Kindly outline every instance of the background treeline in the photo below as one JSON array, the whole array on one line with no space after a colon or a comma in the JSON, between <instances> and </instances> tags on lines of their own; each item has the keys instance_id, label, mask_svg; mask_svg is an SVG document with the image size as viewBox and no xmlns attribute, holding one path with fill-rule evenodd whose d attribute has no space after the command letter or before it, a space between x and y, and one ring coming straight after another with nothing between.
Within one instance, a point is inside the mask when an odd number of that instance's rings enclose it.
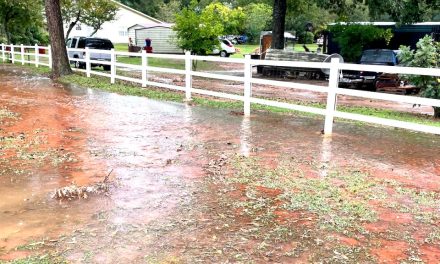
<instances>
[{"instance_id":1,"label":"background treeline","mask_svg":"<svg viewBox=\"0 0 440 264\"><path fill-rule=\"evenodd\" d=\"M293 32L300 38L300 42L309 42L330 23L340 21L348 22L353 21L395 21L403 23L429 21L440 21L440 0L407 0L403 1L387 0L287 0L286 31ZM33 43L47 44L48 38L44 17L43 0L0 0L0 42L12 43L35 44ZM261 30L271 30L272 24L272 10L273 0L236 0L224 1L198 0L196 10L201 12L208 6L214 3L219 3L233 10L240 10L240 25L230 34L247 34L252 41L257 41ZM87 24L98 30L104 21L114 19L115 7L109 0L62 0L64 21L69 23L73 22ZM119 0L120 2L156 18L168 22L176 22L176 14L192 5L191 0ZM310 32L306 32L306 25L313 25ZM232 20L224 23L233 23Z\"/></svg>"}]
</instances>

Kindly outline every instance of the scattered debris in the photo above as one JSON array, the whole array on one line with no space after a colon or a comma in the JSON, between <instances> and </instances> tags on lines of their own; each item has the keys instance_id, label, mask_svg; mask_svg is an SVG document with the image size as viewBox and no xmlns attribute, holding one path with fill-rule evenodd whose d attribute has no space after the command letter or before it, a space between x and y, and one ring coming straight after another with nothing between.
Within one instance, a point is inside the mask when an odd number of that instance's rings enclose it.
<instances>
[{"instance_id":1,"label":"scattered debris","mask_svg":"<svg viewBox=\"0 0 440 264\"><path fill-rule=\"evenodd\" d=\"M74 184L56 190L54 194L52 196L53 199L58 199L60 200L65 199L69 200L78 199L87 199L90 194L98 194L107 193L109 190L109 184L105 183L98 183L92 186L78 186Z\"/></svg>"},{"instance_id":2,"label":"scattered debris","mask_svg":"<svg viewBox=\"0 0 440 264\"><path fill-rule=\"evenodd\" d=\"M209 161L209 162L205 169L206 169L206 171L215 176L215 175L219 175L222 174L222 169L227 163L228 158L227 155L223 154L217 159L214 159Z\"/></svg>"},{"instance_id":3,"label":"scattered debris","mask_svg":"<svg viewBox=\"0 0 440 264\"><path fill-rule=\"evenodd\" d=\"M112 169L105 177L103 181L95 184L91 186L78 186L73 183L69 186L64 187L56 190L52 196L53 199L63 200L64 199L70 200L77 199L87 199L90 194L105 194L109 192L110 187L109 178L114 169Z\"/></svg>"},{"instance_id":4,"label":"scattered debris","mask_svg":"<svg viewBox=\"0 0 440 264\"><path fill-rule=\"evenodd\" d=\"M243 116L244 114L244 112L242 111L231 111L230 114L236 116Z\"/></svg>"}]
</instances>

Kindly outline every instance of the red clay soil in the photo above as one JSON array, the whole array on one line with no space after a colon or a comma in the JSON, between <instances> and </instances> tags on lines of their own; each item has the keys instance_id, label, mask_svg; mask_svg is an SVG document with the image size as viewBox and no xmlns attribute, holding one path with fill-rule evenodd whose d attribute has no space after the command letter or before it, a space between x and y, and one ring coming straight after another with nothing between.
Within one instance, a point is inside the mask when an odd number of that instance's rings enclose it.
<instances>
[{"instance_id":1,"label":"red clay soil","mask_svg":"<svg viewBox=\"0 0 440 264\"><path fill-rule=\"evenodd\" d=\"M327 99L326 94L307 90L286 88L277 86L252 84L252 95L256 97L267 99L272 99L284 101L294 101L325 104ZM433 115L433 108L428 106L415 106L411 104L369 99L342 95L338 95L338 105L346 106L369 107L380 109L385 109L419 114L428 115ZM195 88L243 95L243 85L241 82L217 80L214 82L208 79L193 77L193 87ZM176 85L184 86L184 77L171 76L166 74L155 74L151 76L152 80L159 82L173 83ZM324 87L328 86L328 81L324 80L289 79L279 78L269 78L277 81L281 81L320 86ZM258 74L254 74L254 78L261 78L266 79L269 77L264 77ZM226 71L221 74L232 74Z\"/></svg>"},{"instance_id":2,"label":"red clay soil","mask_svg":"<svg viewBox=\"0 0 440 264\"><path fill-rule=\"evenodd\" d=\"M439 200L440 137L400 130L337 122L331 139L322 137L322 119L257 112L249 119L232 113L228 110L204 108L181 103L169 103L75 87L62 86L44 78L33 76L11 66L0 66L0 260L11 260L29 256L54 256L73 263L323 263L440 263L440 225ZM110 177L108 193L92 194L86 199L58 200L51 197L55 190L74 184L86 187L101 183L106 176Z\"/></svg>"}]
</instances>

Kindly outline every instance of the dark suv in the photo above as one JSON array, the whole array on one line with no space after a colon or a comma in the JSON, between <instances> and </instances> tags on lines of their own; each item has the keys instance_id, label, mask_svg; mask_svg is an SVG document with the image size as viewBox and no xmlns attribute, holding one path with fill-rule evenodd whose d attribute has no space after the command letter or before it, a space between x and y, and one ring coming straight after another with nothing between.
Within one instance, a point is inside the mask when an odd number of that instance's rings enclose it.
<instances>
[{"instance_id":1,"label":"dark suv","mask_svg":"<svg viewBox=\"0 0 440 264\"><path fill-rule=\"evenodd\" d=\"M363 88L364 86L369 89L375 89L375 85L377 78L381 73L375 72L343 71L342 76L339 81L341 87L345 87L354 86L357 88ZM397 55L393 50L385 49L372 49L363 51L360 61L360 64L373 65L377 65L394 66L398 64Z\"/></svg>"},{"instance_id":2,"label":"dark suv","mask_svg":"<svg viewBox=\"0 0 440 264\"><path fill-rule=\"evenodd\" d=\"M114 47L111 41L107 39L98 38L78 37L68 39L66 44L67 48L72 48L83 49L87 47L91 49L90 56L90 60L103 61L111 61L111 54L94 53L92 50L94 49L103 50L110 50L114 48ZM69 58L74 58L85 59L85 52L75 51L68 51ZM85 63L83 62L72 61L76 68L85 68ZM99 64L93 63L92 67L102 66L106 71L110 70L110 65Z\"/></svg>"}]
</instances>

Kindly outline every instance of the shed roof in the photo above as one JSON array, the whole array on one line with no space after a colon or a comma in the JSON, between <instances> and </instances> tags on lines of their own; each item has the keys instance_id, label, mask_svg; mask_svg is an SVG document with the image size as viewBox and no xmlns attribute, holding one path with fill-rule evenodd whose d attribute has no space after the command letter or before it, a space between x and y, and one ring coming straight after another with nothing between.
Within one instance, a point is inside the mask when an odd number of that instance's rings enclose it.
<instances>
[{"instance_id":1,"label":"shed roof","mask_svg":"<svg viewBox=\"0 0 440 264\"><path fill-rule=\"evenodd\" d=\"M366 25L385 26L394 26L398 24L395 22L351 22L349 23L355 24ZM422 22L418 23L408 24L407 27L408 25L415 26L440 26L440 22ZM341 24L343 25L347 24L346 22L343 22L339 23L332 23L328 25L331 25Z\"/></svg>"}]
</instances>

